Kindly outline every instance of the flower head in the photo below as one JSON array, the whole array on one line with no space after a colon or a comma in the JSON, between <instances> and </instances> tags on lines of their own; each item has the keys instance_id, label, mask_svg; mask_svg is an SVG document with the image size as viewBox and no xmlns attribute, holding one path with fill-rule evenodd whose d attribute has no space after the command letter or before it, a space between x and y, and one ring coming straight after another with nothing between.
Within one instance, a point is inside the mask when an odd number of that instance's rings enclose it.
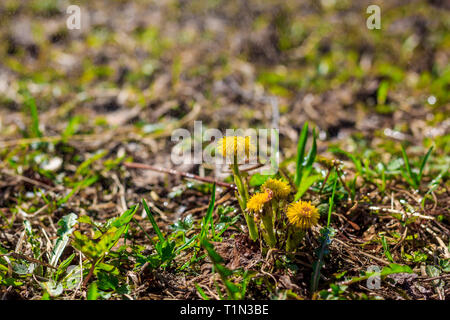
<instances>
[{"instance_id":1,"label":"flower head","mask_svg":"<svg viewBox=\"0 0 450 320\"><path fill-rule=\"evenodd\" d=\"M250 136L242 137L244 136L226 136L218 141L217 150L221 153L223 157L232 157L237 156L237 158L242 158L246 156L248 158L255 153L256 149L255 145L252 142Z\"/></svg>"},{"instance_id":2,"label":"flower head","mask_svg":"<svg viewBox=\"0 0 450 320\"><path fill-rule=\"evenodd\" d=\"M273 193L269 190L268 191L254 194L248 201L247 204L247 209L248 211L253 213L257 213L261 212L265 204L269 202L272 198L273 197Z\"/></svg>"},{"instance_id":3,"label":"flower head","mask_svg":"<svg viewBox=\"0 0 450 320\"><path fill-rule=\"evenodd\" d=\"M293 203L288 207L286 215L287 215L289 222L299 228L304 230L308 229L317 224L320 216L317 208L309 202L303 201L298 201L300 202Z\"/></svg>"},{"instance_id":4,"label":"flower head","mask_svg":"<svg viewBox=\"0 0 450 320\"><path fill-rule=\"evenodd\" d=\"M269 178L262 186L263 191L268 189L272 191L275 198L278 199L283 199L287 198L291 191L291 189L288 183L279 179L275 179Z\"/></svg>"}]
</instances>

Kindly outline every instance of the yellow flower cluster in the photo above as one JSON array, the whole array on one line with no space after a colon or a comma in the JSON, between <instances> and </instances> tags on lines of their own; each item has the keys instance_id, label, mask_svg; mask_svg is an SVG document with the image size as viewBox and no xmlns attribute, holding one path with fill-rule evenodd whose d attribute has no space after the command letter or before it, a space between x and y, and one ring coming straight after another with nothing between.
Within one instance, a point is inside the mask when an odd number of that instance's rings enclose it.
<instances>
[{"instance_id":1,"label":"yellow flower cluster","mask_svg":"<svg viewBox=\"0 0 450 320\"><path fill-rule=\"evenodd\" d=\"M291 192L291 188L288 183L279 179L277 179L269 178L262 186L263 191L264 190L271 190L273 193L274 198L279 199L286 199L290 193Z\"/></svg>"},{"instance_id":2,"label":"yellow flower cluster","mask_svg":"<svg viewBox=\"0 0 450 320\"><path fill-rule=\"evenodd\" d=\"M304 230L308 229L317 224L320 216L317 208L309 202L303 201L298 201L300 202L293 203L289 206L286 214L290 223L299 228Z\"/></svg>"},{"instance_id":3,"label":"yellow flower cluster","mask_svg":"<svg viewBox=\"0 0 450 320\"><path fill-rule=\"evenodd\" d=\"M226 136L218 141L217 150L221 153L223 157L232 157L237 156L237 158L241 158L246 157L248 158L255 153L256 149L255 145L254 145L250 136L242 137L244 136Z\"/></svg>"},{"instance_id":4,"label":"yellow flower cluster","mask_svg":"<svg viewBox=\"0 0 450 320\"><path fill-rule=\"evenodd\" d=\"M272 199L273 195L271 191L267 191L265 192L257 193L255 194L248 200L247 205L247 209L248 211L253 213L257 213L261 212L265 204L269 202Z\"/></svg>"}]
</instances>

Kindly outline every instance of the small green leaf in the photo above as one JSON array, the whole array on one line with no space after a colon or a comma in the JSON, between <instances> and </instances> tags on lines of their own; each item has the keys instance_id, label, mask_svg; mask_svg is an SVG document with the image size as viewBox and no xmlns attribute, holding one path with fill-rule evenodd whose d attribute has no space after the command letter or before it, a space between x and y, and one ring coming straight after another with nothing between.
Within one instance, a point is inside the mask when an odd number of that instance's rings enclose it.
<instances>
[{"instance_id":1,"label":"small green leaf","mask_svg":"<svg viewBox=\"0 0 450 320\"><path fill-rule=\"evenodd\" d=\"M97 287L97 283L95 282L93 282L89 287L87 294L87 300L97 300L98 296L99 296Z\"/></svg>"},{"instance_id":2,"label":"small green leaf","mask_svg":"<svg viewBox=\"0 0 450 320\"><path fill-rule=\"evenodd\" d=\"M378 88L377 95L377 101L378 105L383 105L386 103L387 93L388 95L389 83L386 81L382 81L379 86Z\"/></svg>"},{"instance_id":3,"label":"small green leaf","mask_svg":"<svg viewBox=\"0 0 450 320\"><path fill-rule=\"evenodd\" d=\"M40 285L48 292L50 296L55 297L56 297L62 294L63 290L63 287L61 283L58 283L52 280L45 282L40 282Z\"/></svg>"},{"instance_id":4,"label":"small green leaf","mask_svg":"<svg viewBox=\"0 0 450 320\"><path fill-rule=\"evenodd\" d=\"M256 173L252 175L249 182L250 186L255 187L261 186L261 185L265 183L265 181L272 177L270 176L272 175L264 175L257 173Z\"/></svg>"},{"instance_id":5,"label":"small green leaf","mask_svg":"<svg viewBox=\"0 0 450 320\"><path fill-rule=\"evenodd\" d=\"M413 273L412 269L409 266L396 264L394 263L392 263L385 267L384 267L382 271L381 270L381 275L384 276L397 273Z\"/></svg>"}]
</instances>

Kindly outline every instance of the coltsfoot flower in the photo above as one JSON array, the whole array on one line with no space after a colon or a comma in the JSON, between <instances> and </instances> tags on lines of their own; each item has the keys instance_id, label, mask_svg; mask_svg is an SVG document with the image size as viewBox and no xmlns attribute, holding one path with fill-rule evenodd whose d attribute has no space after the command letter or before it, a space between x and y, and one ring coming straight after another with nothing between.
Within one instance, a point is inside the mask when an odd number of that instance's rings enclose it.
<instances>
[{"instance_id":1,"label":"coltsfoot flower","mask_svg":"<svg viewBox=\"0 0 450 320\"><path fill-rule=\"evenodd\" d=\"M277 179L269 178L262 186L263 191L268 189L272 191L273 193L274 198L279 199L283 199L287 198L291 191L291 188L288 183L279 179Z\"/></svg>"},{"instance_id":2,"label":"coltsfoot flower","mask_svg":"<svg viewBox=\"0 0 450 320\"><path fill-rule=\"evenodd\" d=\"M300 202L292 203L288 208L286 214L290 223L295 226L303 230L308 229L317 224L320 216L317 208L309 202L303 201L298 201Z\"/></svg>"},{"instance_id":3,"label":"coltsfoot flower","mask_svg":"<svg viewBox=\"0 0 450 320\"><path fill-rule=\"evenodd\" d=\"M248 158L256 152L256 148L250 136L242 137L244 136L226 136L218 141L217 148L218 152L224 157L232 157L237 156L237 158L241 158L246 157Z\"/></svg>"},{"instance_id":4,"label":"coltsfoot flower","mask_svg":"<svg viewBox=\"0 0 450 320\"><path fill-rule=\"evenodd\" d=\"M247 209L249 212L258 214L259 213L263 210L265 204L269 202L272 198L273 197L273 193L269 190L267 190L267 191L259 193L254 194L248 201L247 204Z\"/></svg>"}]
</instances>

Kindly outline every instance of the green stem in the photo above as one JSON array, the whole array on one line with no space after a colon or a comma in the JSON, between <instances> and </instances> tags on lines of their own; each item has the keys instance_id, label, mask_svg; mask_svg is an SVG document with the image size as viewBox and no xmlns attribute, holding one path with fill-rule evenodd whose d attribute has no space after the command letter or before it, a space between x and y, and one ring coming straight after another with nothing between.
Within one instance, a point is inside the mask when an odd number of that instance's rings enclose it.
<instances>
[{"instance_id":1,"label":"green stem","mask_svg":"<svg viewBox=\"0 0 450 320\"><path fill-rule=\"evenodd\" d=\"M237 162L237 160L235 157L232 167L234 178L235 183L238 190L239 194L243 201L243 206L244 204L245 208L248 200L248 192L241 175L239 169Z\"/></svg>"},{"instance_id":2,"label":"green stem","mask_svg":"<svg viewBox=\"0 0 450 320\"><path fill-rule=\"evenodd\" d=\"M290 225L288 228L288 232L286 244L286 251L289 252L295 252L295 251L299 246L301 242L304 238L306 233L305 231Z\"/></svg>"},{"instance_id":3,"label":"green stem","mask_svg":"<svg viewBox=\"0 0 450 320\"><path fill-rule=\"evenodd\" d=\"M250 238L255 242L258 238L258 232L257 227L252 216L246 213L246 209L248 198L248 191L240 173L237 161L237 157L235 155L234 160L232 166L233 174L235 183L238 190L237 195L238 201L245 218L249 232Z\"/></svg>"},{"instance_id":4,"label":"green stem","mask_svg":"<svg viewBox=\"0 0 450 320\"><path fill-rule=\"evenodd\" d=\"M252 216L248 214L244 213L244 215L247 225L249 231L249 235L251 240L256 241L258 238L258 230L255 222L253 216Z\"/></svg>"},{"instance_id":5,"label":"green stem","mask_svg":"<svg viewBox=\"0 0 450 320\"><path fill-rule=\"evenodd\" d=\"M269 207L264 209L264 214L263 212L262 220L261 218L264 227L264 231L265 239L268 245L272 248L276 246L276 239L273 226L273 221L272 208Z\"/></svg>"}]
</instances>

